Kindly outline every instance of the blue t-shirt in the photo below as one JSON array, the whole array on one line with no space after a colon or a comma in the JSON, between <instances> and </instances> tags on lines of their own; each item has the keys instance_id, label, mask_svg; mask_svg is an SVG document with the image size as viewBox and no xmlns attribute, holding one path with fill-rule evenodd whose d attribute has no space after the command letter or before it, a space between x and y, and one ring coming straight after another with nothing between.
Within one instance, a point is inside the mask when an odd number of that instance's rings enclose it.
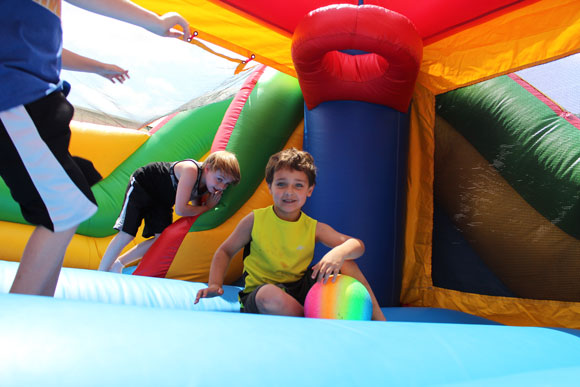
<instances>
[{"instance_id":1,"label":"blue t-shirt","mask_svg":"<svg viewBox=\"0 0 580 387\"><path fill-rule=\"evenodd\" d=\"M60 88L60 79L62 44L62 31L60 19L60 10L61 0L41 0L42 5L32 0L1 0L0 5L0 112L16 106L29 103L37 100Z\"/></svg>"}]
</instances>

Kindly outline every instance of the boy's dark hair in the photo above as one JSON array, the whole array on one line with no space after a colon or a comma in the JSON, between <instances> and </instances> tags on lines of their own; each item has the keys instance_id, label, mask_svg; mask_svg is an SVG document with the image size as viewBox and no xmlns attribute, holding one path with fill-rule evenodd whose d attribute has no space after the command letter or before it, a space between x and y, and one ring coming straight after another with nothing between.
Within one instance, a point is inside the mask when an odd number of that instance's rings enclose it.
<instances>
[{"instance_id":1,"label":"boy's dark hair","mask_svg":"<svg viewBox=\"0 0 580 387\"><path fill-rule=\"evenodd\" d=\"M309 186L313 186L316 181L316 168L313 157L308 152L296 149L297 148L290 148L281 151L271 156L267 164L265 172L265 178L268 185L271 185L273 181L274 173L279 170L287 168L303 172L308 176Z\"/></svg>"}]
</instances>

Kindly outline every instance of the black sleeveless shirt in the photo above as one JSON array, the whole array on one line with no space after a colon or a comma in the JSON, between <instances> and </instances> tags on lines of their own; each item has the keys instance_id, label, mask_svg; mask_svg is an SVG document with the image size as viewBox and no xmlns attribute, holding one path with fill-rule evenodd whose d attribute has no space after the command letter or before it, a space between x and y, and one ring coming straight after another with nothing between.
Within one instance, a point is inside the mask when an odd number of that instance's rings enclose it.
<instances>
[{"instance_id":1,"label":"black sleeveless shirt","mask_svg":"<svg viewBox=\"0 0 580 387\"><path fill-rule=\"evenodd\" d=\"M147 192L151 197L163 204L174 207L178 180L174 173L174 168L176 164L182 161L192 161L198 168L198 172L197 179L192 190L191 197L191 201L201 196L199 192L199 186L203 168L202 164L195 160L191 159L187 159L174 162L156 162L150 163L138 169L133 175L135 179Z\"/></svg>"}]
</instances>

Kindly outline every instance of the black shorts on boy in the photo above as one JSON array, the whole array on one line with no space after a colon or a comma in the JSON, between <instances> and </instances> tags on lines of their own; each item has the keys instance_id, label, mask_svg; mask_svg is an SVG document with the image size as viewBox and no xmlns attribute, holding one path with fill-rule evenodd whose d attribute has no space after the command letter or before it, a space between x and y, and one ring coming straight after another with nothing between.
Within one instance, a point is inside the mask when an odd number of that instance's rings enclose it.
<instances>
[{"instance_id":1,"label":"black shorts on boy","mask_svg":"<svg viewBox=\"0 0 580 387\"><path fill-rule=\"evenodd\" d=\"M122 231L135 237L144 219L145 223L142 235L146 238L159 234L173 222L173 207L175 203L176 190L169 171L170 163L159 162L149 164L136 170L131 177L126 192L121 212L114 226L115 230Z\"/></svg>"},{"instance_id":2,"label":"black shorts on boy","mask_svg":"<svg viewBox=\"0 0 580 387\"><path fill-rule=\"evenodd\" d=\"M290 283L274 284L298 301L302 305L304 305L305 299L311 287L316 283L316 279L312 279L312 269L311 267L307 269L304 275L300 280ZM240 312L245 313L251 313L258 314L260 313L256 304L256 295L259 289L266 284L262 284L255 289L250 293L244 293L243 290L239 292Z\"/></svg>"},{"instance_id":3,"label":"black shorts on boy","mask_svg":"<svg viewBox=\"0 0 580 387\"><path fill-rule=\"evenodd\" d=\"M72 158L68 150L71 133L69 125L73 115L74 109L61 92L57 91L29 104L16 106L0 113L0 175L10 189L11 195L20 206L24 219L34 225L41 225L55 232L63 231L77 226L96 212L97 206L92 191L81 170Z\"/></svg>"}]
</instances>

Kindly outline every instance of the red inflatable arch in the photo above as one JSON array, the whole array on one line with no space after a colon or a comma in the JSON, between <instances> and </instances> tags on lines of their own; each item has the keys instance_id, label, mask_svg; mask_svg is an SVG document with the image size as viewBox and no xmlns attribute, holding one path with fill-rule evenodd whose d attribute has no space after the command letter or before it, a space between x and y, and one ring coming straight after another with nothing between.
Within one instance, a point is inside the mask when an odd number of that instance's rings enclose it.
<instances>
[{"instance_id":1,"label":"red inflatable arch","mask_svg":"<svg viewBox=\"0 0 580 387\"><path fill-rule=\"evenodd\" d=\"M422 40L411 21L403 15L378 6L368 5L355 6L343 4L324 7L311 12L304 17L295 30L292 43L292 55L299 81L308 109L312 109L322 102L333 100L355 100L369 102L388 106L402 112L407 112L422 58ZM352 55L346 50L355 50L363 53Z\"/></svg>"}]
</instances>

